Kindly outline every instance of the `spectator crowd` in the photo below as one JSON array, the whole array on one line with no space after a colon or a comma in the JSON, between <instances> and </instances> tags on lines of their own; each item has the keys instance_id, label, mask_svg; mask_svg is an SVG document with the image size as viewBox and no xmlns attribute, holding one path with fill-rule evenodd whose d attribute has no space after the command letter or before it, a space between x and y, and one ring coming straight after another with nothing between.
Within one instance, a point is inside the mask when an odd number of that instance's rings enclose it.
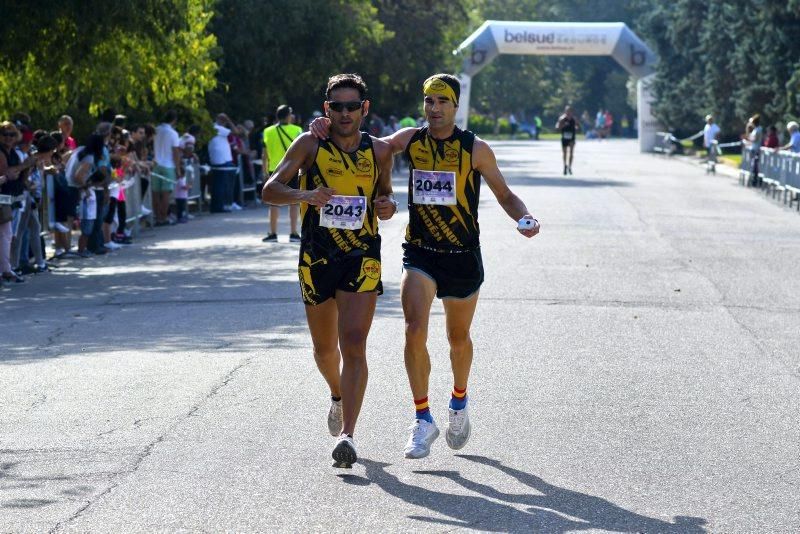
<instances>
[{"instance_id":1,"label":"spectator crowd","mask_svg":"<svg viewBox=\"0 0 800 534\"><path fill-rule=\"evenodd\" d=\"M82 259L115 252L133 243L132 223L156 227L187 223L192 217L188 211L189 192L199 189L204 178L196 149L201 126L191 125L179 136L175 128L177 117L175 111L168 111L159 125L145 124L128 125L126 116L107 112L80 144L73 136L74 123L71 117L65 114L55 122L56 129L35 128L27 114L19 113L0 123L0 282L4 287L25 282L28 275L47 273L65 259ZM249 148L248 127L228 122L229 128L226 143L232 153L249 158L247 168L254 179L253 153ZM224 212L242 208L231 199L225 198Z\"/></svg>"},{"instance_id":2,"label":"spectator crowd","mask_svg":"<svg viewBox=\"0 0 800 534\"><path fill-rule=\"evenodd\" d=\"M74 121L69 115L60 116L50 128L34 126L29 115L20 112L0 123L0 286L6 288L25 282L30 276L49 272L65 260L78 261L119 251L133 243L135 227L163 227L190 222L189 203L195 201L212 213L226 213L242 210L245 188L256 202L261 197L259 190L291 141L301 132L301 120L285 105L264 117L257 128L251 119L236 124L224 113L217 115L201 148L200 139L205 129L195 123L179 133L175 111L167 111L158 124L128 124L128 118L108 109L80 142L73 137ZM377 136L389 135L403 126L419 126L419 118L390 116L386 120L374 113L361 128ZM277 208L273 207L266 242L276 241ZM266 150L264 145L274 138L283 144L283 151ZM296 215L293 211L290 241L299 241ZM274 135L290 131L289 139ZM315 111L310 120L322 114Z\"/></svg>"}]
</instances>

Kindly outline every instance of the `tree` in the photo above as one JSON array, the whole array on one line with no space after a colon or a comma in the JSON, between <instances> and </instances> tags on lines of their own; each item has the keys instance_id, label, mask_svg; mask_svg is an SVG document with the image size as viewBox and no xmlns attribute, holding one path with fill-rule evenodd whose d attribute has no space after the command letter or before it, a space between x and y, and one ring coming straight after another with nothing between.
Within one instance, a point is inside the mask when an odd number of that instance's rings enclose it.
<instances>
[{"instance_id":1,"label":"tree","mask_svg":"<svg viewBox=\"0 0 800 534\"><path fill-rule=\"evenodd\" d=\"M373 0L380 21L389 32L381 46L361 46L347 63L346 68L362 72L368 79L374 111L385 116L393 113L400 115L420 113L422 100L421 87L424 80L431 75L440 72L456 73L461 61L451 53L463 39L468 23L469 14L461 3L430 2L426 0Z\"/></svg>"},{"instance_id":2,"label":"tree","mask_svg":"<svg viewBox=\"0 0 800 534\"><path fill-rule=\"evenodd\" d=\"M378 10L367 0L334 0L323 2L312 0L274 0L267 5L257 0L219 0L212 28L223 50L218 89L208 96L209 107L220 111L224 110L235 116L242 117L273 112L279 104L290 104L300 113L320 109L328 76L341 72L362 49L380 46L389 35L376 16Z\"/></svg>"},{"instance_id":3,"label":"tree","mask_svg":"<svg viewBox=\"0 0 800 534\"><path fill-rule=\"evenodd\" d=\"M680 0L669 4L653 4L645 2L649 7L639 19L645 36L659 57L655 87L657 98L654 108L657 117L669 127L680 133L692 133L699 128L706 113L714 113L723 131L733 138L743 130L745 119L756 112L762 115L762 125L796 118L800 108L798 98L800 93L800 41L796 38L800 31L800 1L779 2L734 0L723 2L706 2L702 0Z\"/></svg>"},{"instance_id":4,"label":"tree","mask_svg":"<svg viewBox=\"0 0 800 534\"><path fill-rule=\"evenodd\" d=\"M188 113L203 113L203 94L216 85L216 38L206 30L212 15L212 0L190 0L146 1L121 0L114 2L64 0L39 7L36 17L31 17L29 5L15 2L4 8L4 54L0 61L0 113L7 116L16 111L29 111L38 124L52 123L55 117L67 112L86 120L78 122L78 131L103 109L110 107L143 115L168 107L182 108Z\"/></svg>"}]
</instances>

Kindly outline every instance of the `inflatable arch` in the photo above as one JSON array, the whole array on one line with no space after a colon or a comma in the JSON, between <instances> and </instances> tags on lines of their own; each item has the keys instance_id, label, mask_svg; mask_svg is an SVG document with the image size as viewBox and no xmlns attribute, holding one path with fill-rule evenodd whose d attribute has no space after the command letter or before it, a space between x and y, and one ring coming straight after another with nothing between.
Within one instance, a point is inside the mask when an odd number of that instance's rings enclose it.
<instances>
[{"instance_id":1,"label":"inflatable arch","mask_svg":"<svg viewBox=\"0 0 800 534\"><path fill-rule=\"evenodd\" d=\"M471 81L474 76L500 54L549 55L604 55L612 57L637 80L637 122L640 151L644 152L652 150L660 126L651 113L652 96L650 92L651 81L655 71L656 55L623 23L582 23L486 21L453 52L464 54L461 75L461 94L455 122L462 128L466 128L469 108Z\"/></svg>"}]
</instances>

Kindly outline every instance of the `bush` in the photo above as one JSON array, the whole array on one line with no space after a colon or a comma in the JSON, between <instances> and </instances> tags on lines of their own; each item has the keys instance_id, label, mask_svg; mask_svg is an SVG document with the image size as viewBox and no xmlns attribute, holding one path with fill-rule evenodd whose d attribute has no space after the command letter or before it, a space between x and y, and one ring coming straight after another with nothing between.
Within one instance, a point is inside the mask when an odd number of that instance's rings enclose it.
<instances>
[{"instance_id":1,"label":"bush","mask_svg":"<svg viewBox=\"0 0 800 534\"><path fill-rule=\"evenodd\" d=\"M498 133L501 134L510 134L511 130L509 121L505 118L501 118L497 121L499 128Z\"/></svg>"},{"instance_id":2,"label":"bush","mask_svg":"<svg viewBox=\"0 0 800 534\"><path fill-rule=\"evenodd\" d=\"M478 114L471 114L468 119L468 130L469 130L479 135L494 133L494 122L490 117Z\"/></svg>"},{"instance_id":3,"label":"bush","mask_svg":"<svg viewBox=\"0 0 800 534\"><path fill-rule=\"evenodd\" d=\"M475 113L470 115L468 121L468 129L473 132L479 135L493 134L497 133L507 135L511 133L510 122L505 118L498 118L495 124L495 121L492 117Z\"/></svg>"}]
</instances>

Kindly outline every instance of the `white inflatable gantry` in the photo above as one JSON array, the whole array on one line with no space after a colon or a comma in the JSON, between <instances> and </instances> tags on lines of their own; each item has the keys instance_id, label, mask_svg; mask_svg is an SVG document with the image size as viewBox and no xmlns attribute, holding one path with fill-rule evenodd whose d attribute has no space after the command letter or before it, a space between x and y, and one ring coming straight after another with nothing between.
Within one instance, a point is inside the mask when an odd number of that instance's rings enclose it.
<instances>
[{"instance_id":1,"label":"white inflatable gantry","mask_svg":"<svg viewBox=\"0 0 800 534\"><path fill-rule=\"evenodd\" d=\"M637 122L640 152L652 151L660 126L651 113L652 94L650 90L655 71L656 55L623 23L520 22L516 21L486 21L453 52L464 56L460 77L461 83L461 95L456 117L459 128L466 128L469 108L471 81L474 76L500 54L539 55L611 56L637 80Z\"/></svg>"}]
</instances>

